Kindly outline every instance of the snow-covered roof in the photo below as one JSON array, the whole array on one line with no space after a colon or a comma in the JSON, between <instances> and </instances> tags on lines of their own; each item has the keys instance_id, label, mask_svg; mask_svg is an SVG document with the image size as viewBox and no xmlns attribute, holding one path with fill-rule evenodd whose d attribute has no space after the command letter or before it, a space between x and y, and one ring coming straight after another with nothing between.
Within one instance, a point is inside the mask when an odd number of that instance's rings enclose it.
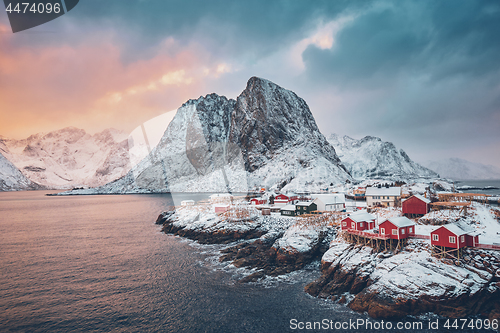
<instances>
[{"instance_id":1,"label":"snow-covered roof","mask_svg":"<svg viewBox=\"0 0 500 333\"><path fill-rule=\"evenodd\" d=\"M349 214L349 218L356 222L366 222L374 220L375 218L376 217L369 213L368 213L365 211L359 211Z\"/></svg>"},{"instance_id":2,"label":"snow-covered roof","mask_svg":"<svg viewBox=\"0 0 500 333\"><path fill-rule=\"evenodd\" d=\"M413 196L428 204L431 202L430 200L418 194L414 194Z\"/></svg>"},{"instance_id":3,"label":"snow-covered roof","mask_svg":"<svg viewBox=\"0 0 500 333\"><path fill-rule=\"evenodd\" d=\"M293 211L297 210L296 209L295 205L287 205L283 207L282 206L281 210Z\"/></svg>"},{"instance_id":4,"label":"snow-covered roof","mask_svg":"<svg viewBox=\"0 0 500 333\"><path fill-rule=\"evenodd\" d=\"M314 203L313 201L309 201L307 202L299 202L295 204L298 206L309 206Z\"/></svg>"},{"instance_id":5,"label":"snow-covered roof","mask_svg":"<svg viewBox=\"0 0 500 333\"><path fill-rule=\"evenodd\" d=\"M314 199L318 199L326 205L333 204L344 204L345 202L345 195L343 194L313 194L310 196Z\"/></svg>"},{"instance_id":6,"label":"snow-covered roof","mask_svg":"<svg viewBox=\"0 0 500 333\"><path fill-rule=\"evenodd\" d=\"M399 187L387 187L389 188L383 187L380 188L376 187L367 187L365 194L365 196L381 195L382 196L400 196L401 194L401 188Z\"/></svg>"},{"instance_id":7,"label":"snow-covered roof","mask_svg":"<svg viewBox=\"0 0 500 333\"><path fill-rule=\"evenodd\" d=\"M403 217L397 217L388 219L390 222L399 228L404 227L410 226L414 226L415 224L415 223L406 217L402 216Z\"/></svg>"},{"instance_id":8,"label":"snow-covered roof","mask_svg":"<svg viewBox=\"0 0 500 333\"><path fill-rule=\"evenodd\" d=\"M454 234L458 236L464 235L467 234L474 236L474 235L478 234L475 229L465 224L460 222L455 222L457 223L452 223L442 226Z\"/></svg>"}]
</instances>

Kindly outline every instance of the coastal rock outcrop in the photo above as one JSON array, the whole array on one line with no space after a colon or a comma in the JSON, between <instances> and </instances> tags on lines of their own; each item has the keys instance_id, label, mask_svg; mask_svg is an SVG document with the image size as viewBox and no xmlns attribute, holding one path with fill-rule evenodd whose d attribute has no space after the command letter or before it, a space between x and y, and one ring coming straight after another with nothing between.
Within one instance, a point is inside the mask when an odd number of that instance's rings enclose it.
<instances>
[{"instance_id":1,"label":"coastal rock outcrop","mask_svg":"<svg viewBox=\"0 0 500 333\"><path fill-rule=\"evenodd\" d=\"M219 215L213 214L211 206L198 206L187 209L183 208L167 211L159 215L156 223L163 225L162 232L177 235L191 239L203 244L228 244L236 242L235 244L221 250L220 262L230 261L236 267L256 268L256 272L244 278L242 282L255 281L267 275L274 276L288 273L302 268L313 261L318 260L327 249L330 241L334 238L335 228L328 226L326 217L293 218L277 216L263 216L253 207L244 207Z\"/></svg>"},{"instance_id":2,"label":"coastal rock outcrop","mask_svg":"<svg viewBox=\"0 0 500 333\"><path fill-rule=\"evenodd\" d=\"M348 307L359 312L367 312L372 318L399 318L409 315L417 315L430 312L453 318L463 318L473 315L483 315L487 317L499 309L500 283L499 275L500 255L492 251L467 249L464 258L458 266L453 262L432 257L426 244L418 240L411 240L408 246L398 254L386 253L375 253L370 247L356 246L337 239L322 257L322 276L317 280L307 285L305 289L310 295L344 301L348 299Z\"/></svg>"}]
</instances>

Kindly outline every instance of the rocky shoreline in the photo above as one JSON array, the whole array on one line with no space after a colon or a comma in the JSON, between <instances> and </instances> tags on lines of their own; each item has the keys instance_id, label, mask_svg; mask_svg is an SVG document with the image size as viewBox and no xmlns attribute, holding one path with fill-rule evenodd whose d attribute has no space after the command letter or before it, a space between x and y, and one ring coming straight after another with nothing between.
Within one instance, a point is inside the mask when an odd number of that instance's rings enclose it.
<instances>
[{"instance_id":1,"label":"rocky shoreline","mask_svg":"<svg viewBox=\"0 0 500 333\"><path fill-rule=\"evenodd\" d=\"M226 221L219 221L206 224L202 221L198 227L193 228L193 223L200 222L200 214L191 219L191 223L179 223L179 217L174 210L159 214L156 224L162 225L162 231L168 234L176 235L197 241L202 244L230 244L241 240L245 241L221 250L220 262L230 262L236 267L256 268L258 271L244 278L239 282L254 282L266 276L277 276L299 270L311 262L321 259L323 253L327 251L329 242L334 238L334 232L321 225L315 230L318 225L310 226L293 226L294 219L283 218L283 223L273 227L272 223L267 225L263 217L252 216L245 219L230 222L229 227ZM294 244L289 244L289 240Z\"/></svg>"},{"instance_id":2,"label":"rocky shoreline","mask_svg":"<svg viewBox=\"0 0 500 333\"><path fill-rule=\"evenodd\" d=\"M306 292L316 297L333 299L348 305L354 311L367 313L372 317L378 319L393 319L411 315L418 315L430 312L450 318L464 318L478 314L491 320L499 318L500 274L500 255L489 251L467 249L465 258L459 266L452 262L431 257L426 246L417 240L411 242L405 250L398 254L386 253L372 253L372 248L352 245L339 240L334 242L328 252L322 257L322 276L305 287Z\"/></svg>"},{"instance_id":3,"label":"rocky shoreline","mask_svg":"<svg viewBox=\"0 0 500 333\"><path fill-rule=\"evenodd\" d=\"M276 276L299 270L311 262L321 259L321 277L305 286L305 291L313 296L328 299L345 304L354 311L367 313L375 319L392 319L432 312L450 318L462 318L478 315L491 319L500 319L500 252L468 249L463 261L457 266L454 262L431 257L429 245L420 240L411 240L404 250L396 254L388 252L376 253L369 247L352 245L337 236L337 228L320 219L303 219L262 216L250 210L245 216L227 215L218 216L205 209L180 209L163 212L155 223L162 225L162 232L191 239L203 244L229 244L221 251L220 262L230 262L236 267L254 268L258 270L244 278L239 282L255 282L267 276Z\"/></svg>"}]
</instances>

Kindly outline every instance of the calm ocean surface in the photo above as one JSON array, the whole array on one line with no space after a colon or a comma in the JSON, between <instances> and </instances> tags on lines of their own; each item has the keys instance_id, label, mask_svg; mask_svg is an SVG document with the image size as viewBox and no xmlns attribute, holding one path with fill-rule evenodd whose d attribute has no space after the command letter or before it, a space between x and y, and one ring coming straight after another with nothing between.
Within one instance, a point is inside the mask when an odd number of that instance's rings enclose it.
<instances>
[{"instance_id":1,"label":"calm ocean surface","mask_svg":"<svg viewBox=\"0 0 500 333\"><path fill-rule=\"evenodd\" d=\"M293 274L284 282L265 284L237 284L237 271L214 264L214 256L207 251L211 246L198 246L189 241L163 234L154 222L158 214L171 203L169 195L157 195L46 197L43 192L0 193L0 332L279 332L300 331L290 329L290 319L295 318L301 321L319 321L326 318L335 321L345 321L368 318L363 315L356 314L342 306L308 296L303 290L304 285L319 275L316 268ZM200 196L185 195L200 200Z\"/></svg>"}]
</instances>

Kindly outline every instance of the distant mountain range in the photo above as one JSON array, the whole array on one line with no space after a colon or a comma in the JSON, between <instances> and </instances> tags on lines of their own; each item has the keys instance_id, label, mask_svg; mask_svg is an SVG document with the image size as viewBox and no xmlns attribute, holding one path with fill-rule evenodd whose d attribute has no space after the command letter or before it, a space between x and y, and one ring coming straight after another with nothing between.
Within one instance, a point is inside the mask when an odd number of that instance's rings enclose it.
<instances>
[{"instance_id":1,"label":"distant mountain range","mask_svg":"<svg viewBox=\"0 0 500 333\"><path fill-rule=\"evenodd\" d=\"M196 192L246 191L262 187L294 191L315 191L336 184L357 179L378 178L394 180L405 180L426 177L438 177L436 173L412 161L403 150L397 150L394 144L369 136L360 140L333 135L327 140L320 131L306 102L294 93L264 79L252 77L248 82L245 90L234 100L213 93L185 103L179 108L156 147L149 147L147 141L132 135L128 139L124 133L110 129L91 136L83 130L71 127L50 133L33 135L24 140L14 140L0 137L0 152L33 182L52 188L96 187L89 189L77 190L72 193L125 193ZM141 152L135 156L134 150Z\"/></svg>"},{"instance_id":2,"label":"distant mountain range","mask_svg":"<svg viewBox=\"0 0 500 333\"><path fill-rule=\"evenodd\" d=\"M418 178L437 178L439 174L426 168L411 160L409 156L402 150L397 150L394 144L390 142L384 142L379 137L367 136L359 140L354 139L348 136L341 137L333 133L328 140L334 147L339 157L353 177L357 179L377 178L399 180L406 180Z\"/></svg>"},{"instance_id":3,"label":"distant mountain range","mask_svg":"<svg viewBox=\"0 0 500 333\"><path fill-rule=\"evenodd\" d=\"M79 193L121 193L179 191L205 191L209 192L232 191L247 191L262 186L287 190L316 190L332 183L342 183L351 178L332 147L320 132L306 102L294 93L264 79L253 77L248 81L246 89L234 100L214 94L188 101L180 107L156 148L124 177L107 185Z\"/></svg>"},{"instance_id":4,"label":"distant mountain range","mask_svg":"<svg viewBox=\"0 0 500 333\"><path fill-rule=\"evenodd\" d=\"M486 165L457 158L450 158L436 161L429 161L424 164L429 168L437 172L441 177L456 180L477 180L500 179L500 168L490 165Z\"/></svg>"},{"instance_id":5,"label":"distant mountain range","mask_svg":"<svg viewBox=\"0 0 500 333\"><path fill-rule=\"evenodd\" d=\"M50 188L71 188L77 186L99 186L125 175L130 169L127 134L113 129L108 129L94 135L87 134L84 130L72 127L63 129L45 134L41 133L33 135L23 140L17 140L0 137L0 152L26 176L32 181Z\"/></svg>"}]
</instances>

